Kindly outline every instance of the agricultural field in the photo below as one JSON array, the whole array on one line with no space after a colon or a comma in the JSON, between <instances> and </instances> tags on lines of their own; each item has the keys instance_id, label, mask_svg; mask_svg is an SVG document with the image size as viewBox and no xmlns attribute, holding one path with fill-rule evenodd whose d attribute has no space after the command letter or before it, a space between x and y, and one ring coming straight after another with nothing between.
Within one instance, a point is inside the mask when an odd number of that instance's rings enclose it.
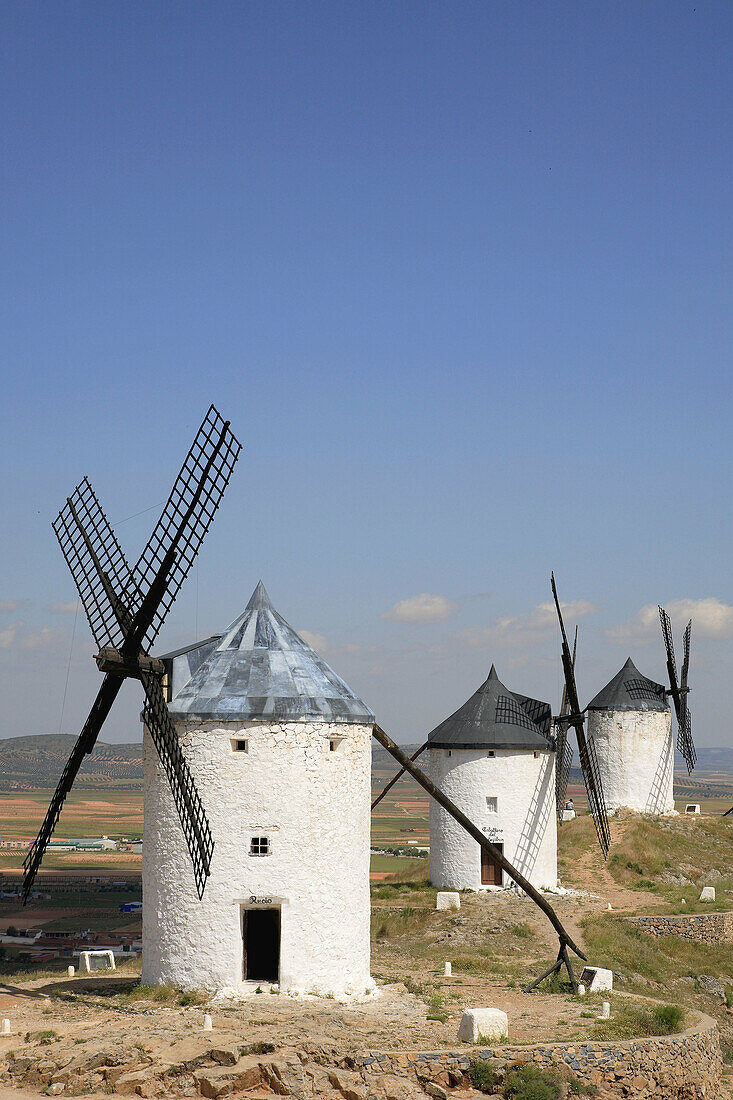
<instances>
[{"instance_id":1,"label":"agricultural field","mask_svg":"<svg viewBox=\"0 0 733 1100\"><path fill-rule=\"evenodd\" d=\"M59 839L87 836L141 837L143 828L142 791L100 791L78 790L71 792L65 803L55 836ZM34 837L43 820L54 790L49 789L0 794L0 837Z\"/></svg>"}]
</instances>

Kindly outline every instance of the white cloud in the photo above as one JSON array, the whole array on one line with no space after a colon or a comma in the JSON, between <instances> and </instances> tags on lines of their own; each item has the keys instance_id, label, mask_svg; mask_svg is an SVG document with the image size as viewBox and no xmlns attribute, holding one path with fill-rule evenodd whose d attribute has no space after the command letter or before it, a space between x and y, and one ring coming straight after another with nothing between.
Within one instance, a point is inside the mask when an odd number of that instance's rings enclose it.
<instances>
[{"instance_id":1,"label":"white cloud","mask_svg":"<svg viewBox=\"0 0 733 1100\"><path fill-rule=\"evenodd\" d=\"M324 655L328 652L328 644L326 638L321 634L305 630L299 630L298 633L301 638L319 654Z\"/></svg>"},{"instance_id":2,"label":"white cloud","mask_svg":"<svg viewBox=\"0 0 733 1100\"><path fill-rule=\"evenodd\" d=\"M11 613L17 610L21 605L21 600L0 600L0 612L5 613Z\"/></svg>"},{"instance_id":3,"label":"white cloud","mask_svg":"<svg viewBox=\"0 0 733 1100\"><path fill-rule=\"evenodd\" d=\"M29 632L24 628L24 624L19 621L10 625L0 632L0 650L23 649L38 649L47 648L55 642L54 632L48 627L42 627L39 631Z\"/></svg>"},{"instance_id":4,"label":"white cloud","mask_svg":"<svg viewBox=\"0 0 733 1100\"><path fill-rule=\"evenodd\" d=\"M354 643L348 643L333 646L328 641L325 636L319 633L306 630L299 630L298 633L300 637L318 653L322 656L328 655L331 658L343 655L351 655L361 652L362 647L358 644Z\"/></svg>"},{"instance_id":5,"label":"white cloud","mask_svg":"<svg viewBox=\"0 0 733 1100\"><path fill-rule=\"evenodd\" d=\"M496 618L488 627L469 629L461 632L460 636L466 643L475 648L491 648L506 649L532 646L542 642L558 628L556 612L553 602L548 601L537 605L529 612L518 616L504 616ZM598 609L587 600L580 599L560 604L567 629L576 620L594 612Z\"/></svg>"},{"instance_id":6,"label":"white cloud","mask_svg":"<svg viewBox=\"0 0 733 1100\"><path fill-rule=\"evenodd\" d=\"M8 649L13 648L19 631L23 624L18 622L11 624L0 632L0 649Z\"/></svg>"},{"instance_id":7,"label":"white cloud","mask_svg":"<svg viewBox=\"0 0 733 1100\"><path fill-rule=\"evenodd\" d=\"M457 603L442 595L436 595L428 593L423 593L398 602L388 611L382 614L382 618L391 621L413 623L434 623L443 621L453 615L458 609Z\"/></svg>"},{"instance_id":8,"label":"white cloud","mask_svg":"<svg viewBox=\"0 0 733 1100\"><path fill-rule=\"evenodd\" d=\"M20 639L20 648L36 650L50 647L55 641L54 632L48 627L44 626L38 631L22 635Z\"/></svg>"},{"instance_id":9,"label":"white cloud","mask_svg":"<svg viewBox=\"0 0 733 1100\"><path fill-rule=\"evenodd\" d=\"M75 613L83 608L80 600L74 600L76 601L54 603L48 606L50 611L55 614L66 614Z\"/></svg>"},{"instance_id":10,"label":"white cloud","mask_svg":"<svg viewBox=\"0 0 733 1100\"><path fill-rule=\"evenodd\" d=\"M723 639L733 637L733 606L724 603L716 597L708 597L699 599L684 598L668 602L665 606L669 614L676 632L681 632L689 619L693 619L693 634L700 637ZM625 644L630 641L646 642L658 636L660 629L659 614L657 605L649 604L643 607L627 621L608 630L606 635L620 644Z\"/></svg>"}]
</instances>

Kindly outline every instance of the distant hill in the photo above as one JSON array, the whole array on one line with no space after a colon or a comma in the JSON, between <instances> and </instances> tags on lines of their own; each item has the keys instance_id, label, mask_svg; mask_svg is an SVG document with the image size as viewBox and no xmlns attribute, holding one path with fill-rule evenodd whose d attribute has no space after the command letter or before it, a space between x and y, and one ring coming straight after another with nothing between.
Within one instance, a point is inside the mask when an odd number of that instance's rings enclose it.
<instances>
[{"instance_id":1,"label":"distant hill","mask_svg":"<svg viewBox=\"0 0 733 1100\"><path fill-rule=\"evenodd\" d=\"M37 735L0 740L0 792L14 792L55 786L76 741L74 735ZM75 788L142 789L142 743L109 744L99 741L93 751L82 764Z\"/></svg>"},{"instance_id":2,"label":"distant hill","mask_svg":"<svg viewBox=\"0 0 733 1100\"><path fill-rule=\"evenodd\" d=\"M76 739L73 735L40 735L0 740L0 792L27 790L55 786ZM83 763L75 788L142 789L142 742L115 744L98 742L93 752ZM733 747L700 747L698 751L698 764L692 777L733 784ZM399 767L388 752L375 744L372 751L372 769L377 785L382 786L396 773ZM678 778L687 780L686 770L680 757L675 767ZM571 783L583 783L579 768L574 767L571 772ZM413 744L400 747L411 756L419 746ZM425 753L423 764L428 761Z\"/></svg>"}]
</instances>

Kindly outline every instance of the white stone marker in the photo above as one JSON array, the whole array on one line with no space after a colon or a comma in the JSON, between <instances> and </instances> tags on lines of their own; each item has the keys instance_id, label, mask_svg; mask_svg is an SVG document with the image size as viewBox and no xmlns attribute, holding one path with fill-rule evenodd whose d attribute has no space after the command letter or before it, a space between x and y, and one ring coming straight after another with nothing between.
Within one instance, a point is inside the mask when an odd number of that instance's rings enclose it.
<instances>
[{"instance_id":1,"label":"white stone marker","mask_svg":"<svg viewBox=\"0 0 733 1100\"><path fill-rule=\"evenodd\" d=\"M585 966L579 979L585 983L590 992L609 991L613 990L613 972L608 969Z\"/></svg>"},{"instance_id":2,"label":"white stone marker","mask_svg":"<svg viewBox=\"0 0 733 1100\"><path fill-rule=\"evenodd\" d=\"M452 977L452 965L450 961L445 961L444 966L444 977Z\"/></svg>"},{"instance_id":3,"label":"white stone marker","mask_svg":"<svg viewBox=\"0 0 733 1100\"><path fill-rule=\"evenodd\" d=\"M92 968L92 959L102 959L106 964L106 968L116 970L113 950L91 950L80 952L80 970L87 973L91 972L94 969L99 969L96 967Z\"/></svg>"},{"instance_id":4,"label":"white stone marker","mask_svg":"<svg viewBox=\"0 0 733 1100\"><path fill-rule=\"evenodd\" d=\"M7 1035L11 1033L11 1022L9 1018L3 1018L0 1033L4 1035Z\"/></svg>"},{"instance_id":5,"label":"white stone marker","mask_svg":"<svg viewBox=\"0 0 733 1100\"><path fill-rule=\"evenodd\" d=\"M69 978L71 978L75 976L75 969L74 965L69 965L67 968L67 974Z\"/></svg>"},{"instance_id":6,"label":"white stone marker","mask_svg":"<svg viewBox=\"0 0 733 1100\"><path fill-rule=\"evenodd\" d=\"M701 814L701 808L699 804L687 804L685 810L685 814Z\"/></svg>"},{"instance_id":7,"label":"white stone marker","mask_svg":"<svg viewBox=\"0 0 733 1100\"><path fill-rule=\"evenodd\" d=\"M204 1014L203 1021L203 1031L209 1031L213 1030L213 1023L212 1018L210 1014Z\"/></svg>"},{"instance_id":8,"label":"white stone marker","mask_svg":"<svg viewBox=\"0 0 733 1100\"><path fill-rule=\"evenodd\" d=\"M458 1039L467 1042L476 1043L480 1040L490 1041L503 1039L508 1037L508 1016L504 1011L493 1008L477 1008L464 1011L461 1020L458 1032Z\"/></svg>"},{"instance_id":9,"label":"white stone marker","mask_svg":"<svg viewBox=\"0 0 733 1100\"><path fill-rule=\"evenodd\" d=\"M606 1019L610 1017L610 1003L606 1001L602 1002L600 1019Z\"/></svg>"},{"instance_id":10,"label":"white stone marker","mask_svg":"<svg viewBox=\"0 0 733 1100\"><path fill-rule=\"evenodd\" d=\"M436 896L436 910L441 910L460 909L460 894L457 892L439 891Z\"/></svg>"},{"instance_id":11,"label":"white stone marker","mask_svg":"<svg viewBox=\"0 0 733 1100\"><path fill-rule=\"evenodd\" d=\"M586 992L586 987L583 983L579 983L578 986L578 995L581 996L585 996Z\"/></svg>"},{"instance_id":12,"label":"white stone marker","mask_svg":"<svg viewBox=\"0 0 733 1100\"><path fill-rule=\"evenodd\" d=\"M706 886L702 888L702 889L699 901L715 901L716 897L716 892L714 887L710 886Z\"/></svg>"},{"instance_id":13,"label":"white stone marker","mask_svg":"<svg viewBox=\"0 0 733 1100\"><path fill-rule=\"evenodd\" d=\"M686 901L684 897L681 900L681 905L686 906Z\"/></svg>"},{"instance_id":14,"label":"white stone marker","mask_svg":"<svg viewBox=\"0 0 733 1100\"><path fill-rule=\"evenodd\" d=\"M609 902L607 905L607 911L612 911L612 904Z\"/></svg>"}]
</instances>

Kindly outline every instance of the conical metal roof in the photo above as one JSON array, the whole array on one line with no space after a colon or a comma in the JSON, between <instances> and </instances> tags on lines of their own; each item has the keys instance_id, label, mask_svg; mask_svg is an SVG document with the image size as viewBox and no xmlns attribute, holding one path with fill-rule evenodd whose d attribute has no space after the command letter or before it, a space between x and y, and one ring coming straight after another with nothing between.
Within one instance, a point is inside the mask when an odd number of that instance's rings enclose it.
<instances>
[{"instance_id":1,"label":"conical metal roof","mask_svg":"<svg viewBox=\"0 0 733 1100\"><path fill-rule=\"evenodd\" d=\"M511 692L500 682L493 664L487 679L475 693L457 710L436 727L428 736L429 747L479 749L521 749L534 750L551 748L551 709L549 704Z\"/></svg>"},{"instance_id":2,"label":"conical metal roof","mask_svg":"<svg viewBox=\"0 0 733 1100\"><path fill-rule=\"evenodd\" d=\"M623 667L592 700L588 706L588 710L610 710L661 711L669 709L664 686L649 679L641 674L629 657Z\"/></svg>"},{"instance_id":3,"label":"conical metal roof","mask_svg":"<svg viewBox=\"0 0 733 1100\"><path fill-rule=\"evenodd\" d=\"M273 607L261 580L241 615L227 629L184 685L177 690L169 703L169 711L174 718L194 718L219 720L307 721L374 724L375 716L318 654L299 636Z\"/></svg>"}]
</instances>

